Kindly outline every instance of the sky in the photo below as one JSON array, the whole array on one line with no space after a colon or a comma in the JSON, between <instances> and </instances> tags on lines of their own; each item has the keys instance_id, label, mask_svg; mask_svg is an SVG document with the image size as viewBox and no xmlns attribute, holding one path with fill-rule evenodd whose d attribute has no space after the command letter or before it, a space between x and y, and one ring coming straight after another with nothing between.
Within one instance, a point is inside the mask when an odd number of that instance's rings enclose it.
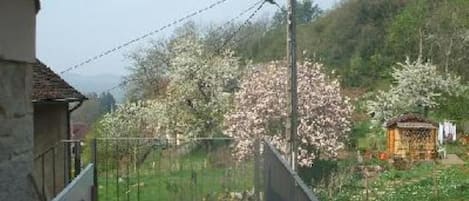
<instances>
[{"instance_id":1,"label":"sky","mask_svg":"<svg viewBox=\"0 0 469 201\"><path fill-rule=\"evenodd\" d=\"M192 12L210 5L218 0L85 0L41 0L41 10L37 18L37 57L58 73L74 65L142 35L159 28ZM115 52L89 64L69 72L85 75L112 74L117 75L126 75L129 62L124 56L153 40L168 37L176 26ZM229 0L224 3L190 19L199 25L221 24L229 20L256 2L258 0ZM266 17L273 14L278 8L267 3L256 17ZM316 0L315 2L323 9L331 8L337 0ZM286 0L277 0L282 6ZM248 14L239 20L247 19Z\"/></svg>"}]
</instances>

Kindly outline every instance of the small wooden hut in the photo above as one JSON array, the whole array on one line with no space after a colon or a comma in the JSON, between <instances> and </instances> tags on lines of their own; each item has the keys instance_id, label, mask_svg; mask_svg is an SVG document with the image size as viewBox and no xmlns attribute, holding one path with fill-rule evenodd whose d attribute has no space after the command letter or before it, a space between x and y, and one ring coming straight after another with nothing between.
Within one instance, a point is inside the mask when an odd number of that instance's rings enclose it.
<instances>
[{"instance_id":1,"label":"small wooden hut","mask_svg":"<svg viewBox=\"0 0 469 201\"><path fill-rule=\"evenodd\" d=\"M390 120L386 124L388 138L387 143L388 152L389 156L404 158L411 160L431 160L436 158L437 146L437 134L438 124L415 114L405 114Z\"/></svg>"}]
</instances>

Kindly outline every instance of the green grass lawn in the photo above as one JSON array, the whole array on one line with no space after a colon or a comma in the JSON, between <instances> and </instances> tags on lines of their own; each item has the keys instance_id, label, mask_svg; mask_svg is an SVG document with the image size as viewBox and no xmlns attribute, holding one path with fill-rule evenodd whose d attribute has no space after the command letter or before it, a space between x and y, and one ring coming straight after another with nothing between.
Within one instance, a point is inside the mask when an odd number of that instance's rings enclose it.
<instances>
[{"instance_id":1,"label":"green grass lawn","mask_svg":"<svg viewBox=\"0 0 469 201\"><path fill-rule=\"evenodd\" d=\"M99 190L99 196L100 200L176 200L219 200L216 198L227 192L241 192L253 189L253 178L254 168L252 162L248 162L236 163L231 157L231 155L219 149L209 152L202 149L198 149L188 154L180 155L171 155L171 150L160 151L152 151L143 163L139 166L137 172L134 166L125 164L123 167L119 166L119 177L116 176L117 168L104 170L101 168L98 174Z\"/></svg>"}]
</instances>

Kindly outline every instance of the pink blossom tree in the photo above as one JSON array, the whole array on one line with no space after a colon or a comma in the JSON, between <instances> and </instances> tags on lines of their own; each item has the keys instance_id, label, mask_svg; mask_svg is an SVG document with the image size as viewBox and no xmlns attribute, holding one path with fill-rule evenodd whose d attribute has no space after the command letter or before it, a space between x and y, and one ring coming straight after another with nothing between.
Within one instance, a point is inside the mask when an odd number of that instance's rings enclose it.
<instances>
[{"instance_id":1,"label":"pink blossom tree","mask_svg":"<svg viewBox=\"0 0 469 201\"><path fill-rule=\"evenodd\" d=\"M266 137L286 156L289 147L288 139L285 134L285 123L288 117L287 70L286 64L281 62L272 62L272 63L258 67L247 74L234 98L233 110L225 116L226 134L238 140L234 148L234 155L241 160L253 155L254 140ZM342 96L338 81L330 78L322 72L322 64L307 61L298 65L298 96L299 100L298 137L298 163L302 166L311 166L315 158L320 157L333 158L337 156L338 151L344 147L344 143L351 126L351 116L353 108L347 97Z\"/></svg>"}]
</instances>

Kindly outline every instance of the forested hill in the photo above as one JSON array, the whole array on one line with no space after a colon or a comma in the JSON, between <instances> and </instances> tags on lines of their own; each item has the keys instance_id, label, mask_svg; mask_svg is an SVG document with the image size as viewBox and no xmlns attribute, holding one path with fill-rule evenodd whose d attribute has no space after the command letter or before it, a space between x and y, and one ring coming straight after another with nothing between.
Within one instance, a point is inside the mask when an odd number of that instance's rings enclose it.
<instances>
[{"instance_id":1,"label":"forested hill","mask_svg":"<svg viewBox=\"0 0 469 201\"><path fill-rule=\"evenodd\" d=\"M300 1L298 5L298 44L301 57L307 57L327 64L330 71L335 70L340 76L344 87L352 87L385 86L389 81L390 73L395 63L405 61L406 57L417 59L421 48L423 58L431 61L439 67L441 71L448 71L461 76L466 82L469 78L469 69L467 65L469 58L469 0L344 0L334 8L325 12L321 11L309 1ZM274 18L271 26L263 33L250 33L252 38L244 42L240 42L237 48L240 55L258 62L264 62L285 57L285 34L284 22L278 13Z\"/></svg>"}]
</instances>

